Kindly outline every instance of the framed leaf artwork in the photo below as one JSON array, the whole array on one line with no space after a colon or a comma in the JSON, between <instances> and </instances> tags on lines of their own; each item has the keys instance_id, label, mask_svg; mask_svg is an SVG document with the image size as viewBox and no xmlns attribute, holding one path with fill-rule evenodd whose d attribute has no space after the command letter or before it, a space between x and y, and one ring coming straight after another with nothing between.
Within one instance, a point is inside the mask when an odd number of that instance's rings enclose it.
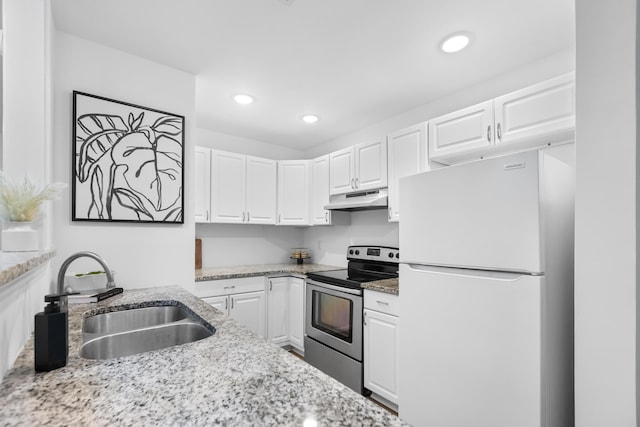
<instances>
[{"instance_id":1,"label":"framed leaf artwork","mask_svg":"<svg viewBox=\"0 0 640 427\"><path fill-rule=\"evenodd\" d=\"M184 117L153 109L85 93L73 91L73 169L72 192L72 221L114 221L125 222L184 223Z\"/></svg>"}]
</instances>

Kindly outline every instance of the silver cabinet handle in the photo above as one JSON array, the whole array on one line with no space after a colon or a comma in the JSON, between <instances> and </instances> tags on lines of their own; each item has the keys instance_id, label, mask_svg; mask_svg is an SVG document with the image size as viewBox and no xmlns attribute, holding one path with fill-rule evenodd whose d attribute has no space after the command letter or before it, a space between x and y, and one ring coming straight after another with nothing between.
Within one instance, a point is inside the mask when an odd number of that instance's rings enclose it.
<instances>
[{"instance_id":1,"label":"silver cabinet handle","mask_svg":"<svg viewBox=\"0 0 640 427\"><path fill-rule=\"evenodd\" d=\"M489 125L487 129L487 138L490 143L491 141L491 125Z\"/></svg>"},{"instance_id":2,"label":"silver cabinet handle","mask_svg":"<svg viewBox=\"0 0 640 427\"><path fill-rule=\"evenodd\" d=\"M377 303L381 305L388 306L389 304L388 302L376 300Z\"/></svg>"},{"instance_id":3,"label":"silver cabinet handle","mask_svg":"<svg viewBox=\"0 0 640 427\"><path fill-rule=\"evenodd\" d=\"M359 179L357 178L355 178L355 187L356 189L359 188Z\"/></svg>"},{"instance_id":4,"label":"silver cabinet handle","mask_svg":"<svg viewBox=\"0 0 640 427\"><path fill-rule=\"evenodd\" d=\"M363 312L363 323L366 327L367 326L366 319L366 312Z\"/></svg>"},{"instance_id":5,"label":"silver cabinet handle","mask_svg":"<svg viewBox=\"0 0 640 427\"><path fill-rule=\"evenodd\" d=\"M500 141L502 139L501 128L501 123L498 123L497 126L497 137Z\"/></svg>"},{"instance_id":6,"label":"silver cabinet handle","mask_svg":"<svg viewBox=\"0 0 640 427\"><path fill-rule=\"evenodd\" d=\"M388 215L389 219L392 219L392 209L390 206L388 209Z\"/></svg>"},{"instance_id":7,"label":"silver cabinet handle","mask_svg":"<svg viewBox=\"0 0 640 427\"><path fill-rule=\"evenodd\" d=\"M328 213L326 210L325 215L325 222L329 223L328 222Z\"/></svg>"},{"instance_id":8,"label":"silver cabinet handle","mask_svg":"<svg viewBox=\"0 0 640 427\"><path fill-rule=\"evenodd\" d=\"M273 288L272 284L273 285L271 280L270 282L270 290L271 292Z\"/></svg>"},{"instance_id":9,"label":"silver cabinet handle","mask_svg":"<svg viewBox=\"0 0 640 427\"><path fill-rule=\"evenodd\" d=\"M235 285L230 285L232 286L225 286L224 289L234 289L235 287Z\"/></svg>"},{"instance_id":10,"label":"silver cabinet handle","mask_svg":"<svg viewBox=\"0 0 640 427\"><path fill-rule=\"evenodd\" d=\"M247 212L247 222L250 222L250 212Z\"/></svg>"},{"instance_id":11,"label":"silver cabinet handle","mask_svg":"<svg viewBox=\"0 0 640 427\"><path fill-rule=\"evenodd\" d=\"M209 221L209 212L207 209L205 212L206 217L206 221Z\"/></svg>"},{"instance_id":12,"label":"silver cabinet handle","mask_svg":"<svg viewBox=\"0 0 640 427\"><path fill-rule=\"evenodd\" d=\"M278 214L278 223L281 223L281 214Z\"/></svg>"},{"instance_id":13,"label":"silver cabinet handle","mask_svg":"<svg viewBox=\"0 0 640 427\"><path fill-rule=\"evenodd\" d=\"M229 298L225 299L225 310L228 310L228 299Z\"/></svg>"},{"instance_id":14,"label":"silver cabinet handle","mask_svg":"<svg viewBox=\"0 0 640 427\"><path fill-rule=\"evenodd\" d=\"M242 221L245 222L245 213L243 210L242 217Z\"/></svg>"},{"instance_id":15,"label":"silver cabinet handle","mask_svg":"<svg viewBox=\"0 0 640 427\"><path fill-rule=\"evenodd\" d=\"M351 188L354 189L355 189L355 180L353 177L351 180Z\"/></svg>"},{"instance_id":16,"label":"silver cabinet handle","mask_svg":"<svg viewBox=\"0 0 640 427\"><path fill-rule=\"evenodd\" d=\"M231 309L234 309L234 300L235 299L231 298Z\"/></svg>"}]
</instances>

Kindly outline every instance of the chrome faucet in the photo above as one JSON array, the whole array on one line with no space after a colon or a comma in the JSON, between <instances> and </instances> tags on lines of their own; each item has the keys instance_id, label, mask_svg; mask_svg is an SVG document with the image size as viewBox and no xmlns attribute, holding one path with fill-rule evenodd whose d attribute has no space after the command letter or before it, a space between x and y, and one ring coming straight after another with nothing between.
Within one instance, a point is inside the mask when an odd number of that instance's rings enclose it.
<instances>
[{"instance_id":1,"label":"chrome faucet","mask_svg":"<svg viewBox=\"0 0 640 427\"><path fill-rule=\"evenodd\" d=\"M59 271L57 281L57 293L60 294L64 293L64 282L67 269L72 262L78 258L83 257L88 257L97 261L104 268L107 278L106 288L112 288L116 287L112 271L101 256L95 253L87 251L82 251L72 255L65 260L62 264Z\"/></svg>"}]
</instances>

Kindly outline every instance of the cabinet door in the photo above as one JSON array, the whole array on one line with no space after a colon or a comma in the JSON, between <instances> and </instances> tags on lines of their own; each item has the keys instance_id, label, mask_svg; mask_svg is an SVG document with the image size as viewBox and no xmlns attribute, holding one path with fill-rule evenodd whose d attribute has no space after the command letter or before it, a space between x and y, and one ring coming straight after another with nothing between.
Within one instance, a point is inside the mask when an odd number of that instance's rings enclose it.
<instances>
[{"instance_id":1,"label":"cabinet door","mask_svg":"<svg viewBox=\"0 0 640 427\"><path fill-rule=\"evenodd\" d=\"M399 347L398 336L398 318L372 310L364 309L364 319L363 337L364 351L364 387L393 403L398 404L398 351Z\"/></svg>"},{"instance_id":2,"label":"cabinet door","mask_svg":"<svg viewBox=\"0 0 640 427\"><path fill-rule=\"evenodd\" d=\"M194 163L195 167L195 215L195 222L210 222L210 203L211 177L210 173L211 165L211 153L210 149L196 146Z\"/></svg>"},{"instance_id":3,"label":"cabinet door","mask_svg":"<svg viewBox=\"0 0 640 427\"><path fill-rule=\"evenodd\" d=\"M203 301L227 315L229 315L229 299L226 295L224 296L219 296L202 298Z\"/></svg>"},{"instance_id":4,"label":"cabinet door","mask_svg":"<svg viewBox=\"0 0 640 427\"><path fill-rule=\"evenodd\" d=\"M309 181L309 162L305 160L278 161L278 218L277 223L280 225L309 225L309 192L310 188Z\"/></svg>"},{"instance_id":5,"label":"cabinet door","mask_svg":"<svg viewBox=\"0 0 640 427\"><path fill-rule=\"evenodd\" d=\"M355 190L366 190L387 187L387 150L386 141L379 141L377 142L355 145L355 161L356 165L355 186Z\"/></svg>"},{"instance_id":6,"label":"cabinet door","mask_svg":"<svg viewBox=\"0 0 640 427\"><path fill-rule=\"evenodd\" d=\"M255 292L240 294L235 294L230 296L230 316L235 319L240 323L246 326L261 337L265 337L265 309L265 291Z\"/></svg>"},{"instance_id":7,"label":"cabinet door","mask_svg":"<svg viewBox=\"0 0 640 427\"><path fill-rule=\"evenodd\" d=\"M330 168L329 172L330 176L330 195L342 194L350 192L355 189L355 166L354 149L352 147L331 153L330 154Z\"/></svg>"},{"instance_id":8,"label":"cabinet door","mask_svg":"<svg viewBox=\"0 0 640 427\"><path fill-rule=\"evenodd\" d=\"M291 345L304 353L304 313L305 301L304 297L305 283L304 279L291 277L289 285L289 340Z\"/></svg>"},{"instance_id":9,"label":"cabinet door","mask_svg":"<svg viewBox=\"0 0 640 427\"><path fill-rule=\"evenodd\" d=\"M429 120L428 128L429 132L428 138L429 144L429 159L435 161L446 164L450 164L453 158L465 156L472 159L475 152L480 152L493 144L494 138L494 131L493 127L494 119L493 101L488 101L483 103Z\"/></svg>"},{"instance_id":10,"label":"cabinet door","mask_svg":"<svg viewBox=\"0 0 640 427\"><path fill-rule=\"evenodd\" d=\"M250 223L263 224L276 224L276 176L277 162L273 160L247 156L246 161L247 172L246 181L246 221Z\"/></svg>"},{"instance_id":11,"label":"cabinet door","mask_svg":"<svg viewBox=\"0 0 640 427\"><path fill-rule=\"evenodd\" d=\"M289 338L289 285L290 277L278 277L268 279L268 321L267 328L269 340L274 344L283 345L288 344Z\"/></svg>"},{"instance_id":12,"label":"cabinet door","mask_svg":"<svg viewBox=\"0 0 640 427\"><path fill-rule=\"evenodd\" d=\"M242 223L245 216L246 163L246 159L244 155L216 150L212 150L211 165L211 222L226 223Z\"/></svg>"},{"instance_id":13,"label":"cabinet door","mask_svg":"<svg viewBox=\"0 0 640 427\"><path fill-rule=\"evenodd\" d=\"M311 195L311 224L316 225L325 225L331 223L331 211L325 210L323 207L329 203L329 198L330 178L329 173L330 169L329 160L329 156L325 155L312 160L311 163L311 184L312 188Z\"/></svg>"},{"instance_id":14,"label":"cabinet door","mask_svg":"<svg viewBox=\"0 0 640 427\"><path fill-rule=\"evenodd\" d=\"M575 139L575 80L572 72L547 81L525 88L495 99L496 144L508 145L514 148L541 145L540 143L551 143L571 141Z\"/></svg>"},{"instance_id":15,"label":"cabinet door","mask_svg":"<svg viewBox=\"0 0 640 427\"><path fill-rule=\"evenodd\" d=\"M389 221L395 222L399 220L400 215L399 196L399 182L400 178L422 172L428 170L427 151L427 121L393 133L388 136L388 215Z\"/></svg>"}]
</instances>

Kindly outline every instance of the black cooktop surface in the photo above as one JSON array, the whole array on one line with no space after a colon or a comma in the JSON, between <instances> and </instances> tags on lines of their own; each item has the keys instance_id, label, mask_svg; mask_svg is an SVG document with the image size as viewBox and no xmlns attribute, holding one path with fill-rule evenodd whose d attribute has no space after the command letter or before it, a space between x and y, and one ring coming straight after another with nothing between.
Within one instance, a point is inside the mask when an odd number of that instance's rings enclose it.
<instances>
[{"instance_id":1,"label":"black cooktop surface","mask_svg":"<svg viewBox=\"0 0 640 427\"><path fill-rule=\"evenodd\" d=\"M365 272L357 270L341 269L319 272L307 273L307 275L310 279L321 282L355 289L359 289L363 283L395 277L388 274L384 274L372 272Z\"/></svg>"}]
</instances>

